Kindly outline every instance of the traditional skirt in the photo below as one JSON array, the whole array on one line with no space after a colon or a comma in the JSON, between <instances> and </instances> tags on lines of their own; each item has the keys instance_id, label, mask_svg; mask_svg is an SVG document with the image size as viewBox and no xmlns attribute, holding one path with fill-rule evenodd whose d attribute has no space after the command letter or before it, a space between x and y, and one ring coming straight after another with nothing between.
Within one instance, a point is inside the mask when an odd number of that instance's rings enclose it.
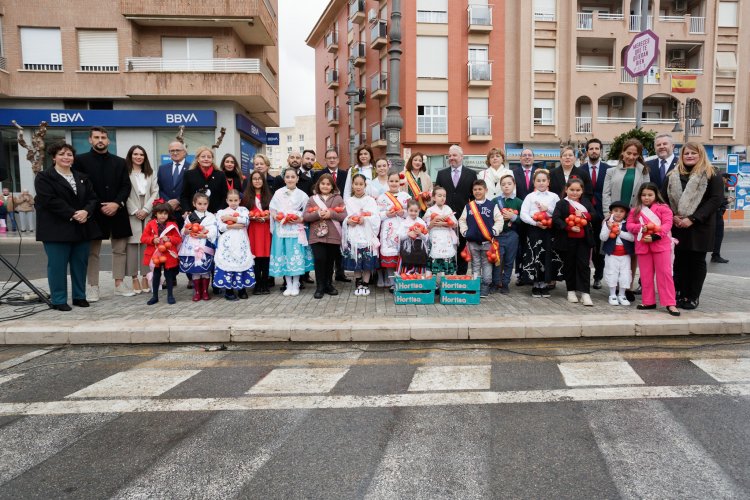
<instances>
[{"instance_id":1,"label":"traditional skirt","mask_svg":"<svg viewBox=\"0 0 750 500\"><path fill-rule=\"evenodd\" d=\"M312 253L310 247L305 245L300 244L297 237L279 237L275 232L272 239L271 252L269 266L269 275L274 277L291 276L299 276L314 269L314 265Z\"/></svg>"},{"instance_id":2,"label":"traditional skirt","mask_svg":"<svg viewBox=\"0 0 750 500\"><path fill-rule=\"evenodd\" d=\"M457 266L455 257L452 258L430 258L429 260L428 267L434 274L443 273L446 275L456 275Z\"/></svg>"},{"instance_id":3,"label":"traditional skirt","mask_svg":"<svg viewBox=\"0 0 750 500\"><path fill-rule=\"evenodd\" d=\"M373 254L373 252L368 248L361 248L357 250L356 260L350 248L346 248L342 253L344 269L348 271L372 271L378 268L378 256Z\"/></svg>"},{"instance_id":4,"label":"traditional skirt","mask_svg":"<svg viewBox=\"0 0 750 500\"><path fill-rule=\"evenodd\" d=\"M218 288L229 289L239 289L251 287L255 285L255 278L254 269L252 268L246 271L225 271L219 268L216 268L213 281L213 286Z\"/></svg>"},{"instance_id":5,"label":"traditional skirt","mask_svg":"<svg viewBox=\"0 0 750 500\"><path fill-rule=\"evenodd\" d=\"M521 279L530 281L535 283L542 282L562 281L564 278L562 273L563 263L561 259L553 247L553 237L550 229L543 230L536 227L529 227L527 240L523 252L521 271Z\"/></svg>"}]
</instances>

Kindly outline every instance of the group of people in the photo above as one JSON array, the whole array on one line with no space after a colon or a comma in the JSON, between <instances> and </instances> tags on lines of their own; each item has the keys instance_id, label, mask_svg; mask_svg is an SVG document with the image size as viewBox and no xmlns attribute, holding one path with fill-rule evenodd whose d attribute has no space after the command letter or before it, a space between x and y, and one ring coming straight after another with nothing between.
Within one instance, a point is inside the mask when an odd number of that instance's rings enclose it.
<instances>
[{"instance_id":1,"label":"group of people","mask_svg":"<svg viewBox=\"0 0 750 500\"><path fill-rule=\"evenodd\" d=\"M441 276L470 273L481 279L480 295L508 292L515 267L516 286L530 285L532 297L549 297L558 280L565 280L569 301L590 305L590 259L594 265L593 288L600 288L602 279L608 281L610 305L628 305L636 298L633 282L637 266L640 270L643 309L656 308L655 281L661 305L672 314L697 307L706 270L705 253L712 250L717 217L723 198L723 184L699 143L687 143L674 159L672 138L666 134L656 137L657 159L647 163L642 158L643 145L634 139L625 142L616 167L601 161L602 142L593 138L586 146L586 161L576 167L576 152L570 147L562 148L559 167L549 170L535 166L533 151L524 149L518 167L507 168L503 149L491 148L486 157L487 168L478 173L463 165L463 150L454 144L448 150L448 167L439 171L433 186L423 153L412 154L403 171L393 170L385 159L375 159L369 146L358 147L353 167L341 170L336 150L325 151L325 168L314 171L315 151L293 152L280 176L270 175L268 157L257 153L249 177L245 177L235 156L227 154L217 163L212 148L197 148L192 165L186 165L187 148L179 140L168 145L171 161L153 169L143 146L131 146L125 159L109 153L107 130L95 126L90 133L91 152L77 155L70 144L54 144L48 149L55 167L37 175L38 240L44 241L53 306L67 311L66 267L70 264L73 305L85 307L98 299L99 257L102 238L111 239L116 295L131 296L150 291L149 305L158 302L159 288L166 287L168 303L173 303L177 272L187 275L194 301L210 300L209 287L229 300L246 299L250 288L253 294L266 294L280 277L284 296L297 296L315 271L315 299L338 294L333 281L351 281L344 271L354 272L354 295L368 296L372 285L393 290L396 275Z\"/></svg>"},{"instance_id":2,"label":"group of people","mask_svg":"<svg viewBox=\"0 0 750 500\"><path fill-rule=\"evenodd\" d=\"M0 196L0 233L4 233L9 231L16 232L34 232L35 228L34 211L34 197L30 194L28 190L23 190L18 196L11 192L9 188L4 187Z\"/></svg>"}]
</instances>

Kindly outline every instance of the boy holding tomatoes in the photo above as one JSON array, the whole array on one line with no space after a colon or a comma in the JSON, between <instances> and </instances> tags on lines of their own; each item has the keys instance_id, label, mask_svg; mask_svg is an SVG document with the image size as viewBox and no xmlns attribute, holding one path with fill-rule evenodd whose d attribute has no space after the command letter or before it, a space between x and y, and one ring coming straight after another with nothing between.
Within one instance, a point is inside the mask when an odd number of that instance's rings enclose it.
<instances>
[{"instance_id":1,"label":"boy holding tomatoes","mask_svg":"<svg viewBox=\"0 0 750 500\"><path fill-rule=\"evenodd\" d=\"M519 215L522 205L522 201L514 196L516 188L515 179L511 173L501 177L500 182L501 194L493 200L499 208L504 222L502 231L498 238L501 257L501 266L495 266L493 270L492 283L493 291L508 295L511 276L519 245L518 225L520 221Z\"/></svg>"},{"instance_id":2,"label":"boy holding tomatoes","mask_svg":"<svg viewBox=\"0 0 750 500\"><path fill-rule=\"evenodd\" d=\"M152 213L152 218L145 227L141 237L141 243L146 245L144 253L144 264L149 265L152 270L151 285L153 296L146 304L151 305L158 303L158 292L163 272L167 286L167 300L169 304L175 304L175 299L173 295L173 288L179 262L177 252L182 241L178 226L172 219L173 208L161 198L154 201L154 207Z\"/></svg>"},{"instance_id":3,"label":"boy holding tomatoes","mask_svg":"<svg viewBox=\"0 0 750 500\"><path fill-rule=\"evenodd\" d=\"M608 301L610 305L616 306L618 305L629 306L630 303L625 296L625 291L630 288L632 276L631 263L635 248L634 243L634 235L628 232L625 226L630 206L621 201L616 201L610 205L609 210L610 216L603 225L599 236L602 243L602 252L605 256L604 277L609 286L610 293ZM616 293L619 285L619 295Z\"/></svg>"}]
</instances>

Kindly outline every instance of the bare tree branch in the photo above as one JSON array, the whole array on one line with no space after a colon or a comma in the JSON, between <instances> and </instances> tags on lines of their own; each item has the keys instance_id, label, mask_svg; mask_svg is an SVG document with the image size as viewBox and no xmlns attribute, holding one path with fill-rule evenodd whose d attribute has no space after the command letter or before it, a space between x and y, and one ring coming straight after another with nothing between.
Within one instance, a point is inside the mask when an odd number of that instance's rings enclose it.
<instances>
[{"instance_id":1,"label":"bare tree branch","mask_svg":"<svg viewBox=\"0 0 750 500\"><path fill-rule=\"evenodd\" d=\"M45 121L40 122L39 126L32 136L32 143L31 148L26 142L23 134L24 130L14 119L11 123L17 128L17 140L19 145L27 150L26 159L32 163L32 170L35 175L43 170L43 166L45 155L45 139L48 123Z\"/></svg>"},{"instance_id":2,"label":"bare tree branch","mask_svg":"<svg viewBox=\"0 0 750 500\"><path fill-rule=\"evenodd\" d=\"M225 127L221 127L219 136L218 137L215 144L212 147L212 149L218 149L220 146L226 133L226 129Z\"/></svg>"}]
</instances>

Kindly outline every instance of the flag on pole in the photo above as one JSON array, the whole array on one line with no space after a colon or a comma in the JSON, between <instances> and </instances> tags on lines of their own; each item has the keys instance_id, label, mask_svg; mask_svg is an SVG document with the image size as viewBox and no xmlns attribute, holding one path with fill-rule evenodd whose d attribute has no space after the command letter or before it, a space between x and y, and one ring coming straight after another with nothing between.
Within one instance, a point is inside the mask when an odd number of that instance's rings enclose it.
<instances>
[{"instance_id":1,"label":"flag on pole","mask_svg":"<svg viewBox=\"0 0 750 500\"><path fill-rule=\"evenodd\" d=\"M678 75L672 74L671 79L671 91L674 93L694 93L696 90L697 79L697 75Z\"/></svg>"}]
</instances>

